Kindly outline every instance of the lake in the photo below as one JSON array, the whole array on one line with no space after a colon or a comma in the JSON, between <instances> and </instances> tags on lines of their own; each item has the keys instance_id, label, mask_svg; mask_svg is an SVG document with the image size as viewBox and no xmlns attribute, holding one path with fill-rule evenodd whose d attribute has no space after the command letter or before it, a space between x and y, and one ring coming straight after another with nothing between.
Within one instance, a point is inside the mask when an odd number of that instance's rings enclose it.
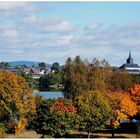
<instances>
[{"instance_id":1,"label":"lake","mask_svg":"<svg viewBox=\"0 0 140 140\"><path fill-rule=\"evenodd\" d=\"M46 99L50 98L54 98L63 97L63 93L60 91L56 92L58 91L37 91L33 92L33 94L37 95L35 94L41 95Z\"/></svg>"}]
</instances>

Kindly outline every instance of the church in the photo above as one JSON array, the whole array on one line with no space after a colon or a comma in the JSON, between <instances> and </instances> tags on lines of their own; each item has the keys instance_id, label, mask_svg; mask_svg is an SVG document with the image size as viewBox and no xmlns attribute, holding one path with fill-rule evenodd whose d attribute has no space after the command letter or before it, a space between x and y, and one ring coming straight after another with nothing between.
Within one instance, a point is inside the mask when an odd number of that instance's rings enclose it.
<instances>
[{"instance_id":1,"label":"church","mask_svg":"<svg viewBox=\"0 0 140 140\"><path fill-rule=\"evenodd\" d=\"M118 69L125 70L130 74L140 74L140 68L138 64L135 64L133 58L131 56L131 52L129 52L129 56L127 60L126 59L126 63L119 67L121 68Z\"/></svg>"}]
</instances>

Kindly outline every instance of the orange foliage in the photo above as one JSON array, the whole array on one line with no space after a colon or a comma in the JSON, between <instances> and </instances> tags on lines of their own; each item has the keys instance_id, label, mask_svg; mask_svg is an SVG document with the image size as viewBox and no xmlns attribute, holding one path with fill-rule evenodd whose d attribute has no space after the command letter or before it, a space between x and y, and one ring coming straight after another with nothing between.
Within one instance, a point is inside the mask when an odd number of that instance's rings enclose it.
<instances>
[{"instance_id":1,"label":"orange foliage","mask_svg":"<svg viewBox=\"0 0 140 140\"><path fill-rule=\"evenodd\" d=\"M130 93L130 95L133 101L137 104L139 112L140 110L140 85L139 84L135 84L132 88L129 89Z\"/></svg>"},{"instance_id":2,"label":"orange foliage","mask_svg":"<svg viewBox=\"0 0 140 140\"><path fill-rule=\"evenodd\" d=\"M121 91L116 91L114 92L106 93L106 97L108 100L111 108L112 108L114 120L113 123L114 127L118 127L119 126L119 122L120 120L124 120L128 119L129 116L132 116L136 114L138 110L137 111L137 106L135 102L131 99L131 97L127 92Z\"/></svg>"}]
</instances>

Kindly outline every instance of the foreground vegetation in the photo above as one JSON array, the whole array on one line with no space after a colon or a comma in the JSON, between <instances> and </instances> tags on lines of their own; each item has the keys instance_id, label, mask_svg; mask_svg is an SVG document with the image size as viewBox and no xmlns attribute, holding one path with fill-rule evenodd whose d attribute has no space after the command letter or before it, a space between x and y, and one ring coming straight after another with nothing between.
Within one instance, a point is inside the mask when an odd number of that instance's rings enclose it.
<instances>
[{"instance_id":1,"label":"foreground vegetation","mask_svg":"<svg viewBox=\"0 0 140 140\"><path fill-rule=\"evenodd\" d=\"M95 133L99 132L103 132L103 130L111 130L107 132L112 133L112 137L116 137L115 132L118 132L118 129L123 127L119 124L123 120L129 121L134 118L139 122L140 100L140 85L135 82L134 78L123 71L113 70L105 60L101 61L101 62L95 59L90 63L88 61L84 61L78 56L73 60L68 58L60 78L58 73L55 73L58 78L64 86L64 98L52 99L44 99L40 96L33 96L31 91L27 82L27 77L23 78L25 75L17 75L13 73L4 71L0 71L0 134L6 134L13 133L18 135L26 130L30 130L34 131L42 137L74 137L73 131L70 130L75 130L77 137L85 137L85 131L88 138L95 137ZM137 131L136 132L140 133L140 125L138 122L136 126ZM49 84L47 80L45 84ZM122 128L120 132L124 131ZM83 134L79 134L80 131Z\"/></svg>"}]
</instances>

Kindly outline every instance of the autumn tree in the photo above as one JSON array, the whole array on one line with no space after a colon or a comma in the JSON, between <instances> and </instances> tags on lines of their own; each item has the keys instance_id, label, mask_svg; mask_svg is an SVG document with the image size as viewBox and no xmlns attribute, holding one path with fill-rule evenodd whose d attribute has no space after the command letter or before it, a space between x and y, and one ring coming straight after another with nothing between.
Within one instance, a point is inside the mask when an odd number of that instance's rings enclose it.
<instances>
[{"instance_id":1,"label":"autumn tree","mask_svg":"<svg viewBox=\"0 0 140 140\"><path fill-rule=\"evenodd\" d=\"M87 88L87 68L85 64L81 59L80 56L77 56L74 60L73 62L70 57L69 59L68 57L68 59L64 68L64 96L67 98L72 98L74 100L75 97L81 95Z\"/></svg>"},{"instance_id":2,"label":"autumn tree","mask_svg":"<svg viewBox=\"0 0 140 140\"><path fill-rule=\"evenodd\" d=\"M139 84L135 84L134 86L129 89L130 95L133 101L137 104L138 108L137 118L138 122L138 129L137 130L140 135L140 85Z\"/></svg>"},{"instance_id":3,"label":"autumn tree","mask_svg":"<svg viewBox=\"0 0 140 140\"><path fill-rule=\"evenodd\" d=\"M73 105L72 107L72 102L68 100L66 100L62 98L57 98L59 99L51 99L43 100L42 102L38 102L40 103L37 107L37 112L32 124L34 129L37 133L42 134L42 137L46 136L44 135L49 135L53 137L60 137L64 136L69 129L73 126L73 123L76 112L76 109Z\"/></svg>"},{"instance_id":4,"label":"autumn tree","mask_svg":"<svg viewBox=\"0 0 140 140\"><path fill-rule=\"evenodd\" d=\"M11 72L4 71L0 71L0 122L4 122L3 123L6 127L8 130L6 131L14 131L15 133L19 133L21 130L25 128L28 122L29 117L35 113L35 105L34 98L31 93L31 91L28 86L24 78L20 77L15 74Z\"/></svg>"},{"instance_id":5,"label":"autumn tree","mask_svg":"<svg viewBox=\"0 0 140 140\"><path fill-rule=\"evenodd\" d=\"M108 120L111 113L110 106L109 108L108 104L100 93L100 92L89 91L84 94L79 96L75 99L75 103L77 108L77 123L79 128L83 130L87 131L88 135L88 138L90 138L90 133L94 131L99 129L104 128L107 123Z\"/></svg>"},{"instance_id":6,"label":"autumn tree","mask_svg":"<svg viewBox=\"0 0 140 140\"><path fill-rule=\"evenodd\" d=\"M139 84L135 84L134 86L129 89L129 91L133 101L137 104L139 110L140 112L140 85Z\"/></svg>"},{"instance_id":7,"label":"autumn tree","mask_svg":"<svg viewBox=\"0 0 140 140\"><path fill-rule=\"evenodd\" d=\"M83 61L81 59L78 55L73 61L70 57L67 61L64 70L64 93L65 97L74 99L75 97L80 95L84 93L85 91L90 90L99 91L103 93L104 92L110 88L110 84L113 73L112 69L106 60L100 61L95 58L90 64L87 60Z\"/></svg>"},{"instance_id":8,"label":"autumn tree","mask_svg":"<svg viewBox=\"0 0 140 140\"><path fill-rule=\"evenodd\" d=\"M133 83L136 84L140 84L140 74L129 74L131 78Z\"/></svg>"},{"instance_id":9,"label":"autumn tree","mask_svg":"<svg viewBox=\"0 0 140 140\"><path fill-rule=\"evenodd\" d=\"M106 60L100 61L95 58L96 59L93 59L92 63L89 64L88 69L88 86L89 90L93 90L97 91L104 92L109 89L109 84L111 80L112 72L112 70L110 66Z\"/></svg>"},{"instance_id":10,"label":"autumn tree","mask_svg":"<svg viewBox=\"0 0 140 140\"><path fill-rule=\"evenodd\" d=\"M123 90L128 91L128 90L133 84L131 76L125 71L123 71L117 70L113 72L110 83L109 82L110 86L110 90L114 91L117 90Z\"/></svg>"},{"instance_id":11,"label":"autumn tree","mask_svg":"<svg viewBox=\"0 0 140 140\"><path fill-rule=\"evenodd\" d=\"M138 109L137 111L137 106L135 102L133 101L128 93L123 91L117 91L113 92L109 92L105 94L106 99L107 99L110 106L112 110L113 114L111 119L112 133L112 137L114 137L115 128L117 128L119 126L120 122L120 120L126 120L131 116L133 116L137 113Z\"/></svg>"}]
</instances>

